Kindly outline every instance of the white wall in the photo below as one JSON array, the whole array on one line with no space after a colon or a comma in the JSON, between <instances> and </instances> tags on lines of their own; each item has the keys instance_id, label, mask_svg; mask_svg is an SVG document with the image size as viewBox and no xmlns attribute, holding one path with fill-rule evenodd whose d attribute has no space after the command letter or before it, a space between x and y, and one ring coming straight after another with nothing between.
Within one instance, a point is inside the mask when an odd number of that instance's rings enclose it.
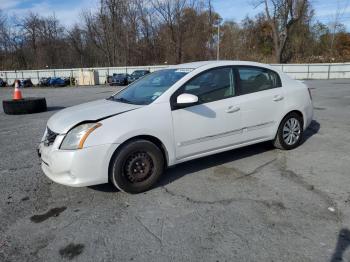
<instances>
[{"instance_id":1,"label":"white wall","mask_svg":"<svg viewBox=\"0 0 350 262\"><path fill-rule=\"evenodd\" d=\"M332 64L273 64L272 66L286 73L296 79L327 79L350 78L350 63L336 63ZM41 77L67 77L72 76L78 78L79 67L73 69L56 69L34 70L3 71L0 71L0 77L9 83L12 84L15 79L21 79L30 78L34 84L37 84ZM106 76L115 73L131 73L135 70L140 69L146 69L152 71L150 72L169 67L166 65L159 65L155 66L122 67L109 67L89 68L85 68L85 70L96 70L98 73L98 79L100 84L104 84L106 80Z\"/></svg>"},{"instance_id":2,"label":"white wall","mask_svg":"<svg viewBox=\"0 0 350 262\"><path fill-rule=\"evenodd\" d=\"M350 78L350 63L342 63L324 64L318 63L320 64L283 64L279 65L275 64L271 65L286 73L293 78L298 79L333 79L346 78Z\"/></svg>"},{"instance_id":3,"label":"white wall","mask_svg":"<svg viewBox=\"0 0 350 262\"><path fill-rule=\"evenodd\" d=\"M35 85L38 84L40 78L45 77L67 77L74 76L77 80L80 68L75 68L71 69L55 69L33 70L28 70L6 71L0 71L0 77L6 81L11 85L15 79L23 79L30 78ZM84 70L97 70L98 80L99 84L104 84L106 80L106 76L111 75L114 73L127 73L131 74L134 70L143 69L150 70L151 72L168 67L167 65L163 66L147 66L125 67L120 67L88 68L84 68Z\"/></svg>"}]
</instances>

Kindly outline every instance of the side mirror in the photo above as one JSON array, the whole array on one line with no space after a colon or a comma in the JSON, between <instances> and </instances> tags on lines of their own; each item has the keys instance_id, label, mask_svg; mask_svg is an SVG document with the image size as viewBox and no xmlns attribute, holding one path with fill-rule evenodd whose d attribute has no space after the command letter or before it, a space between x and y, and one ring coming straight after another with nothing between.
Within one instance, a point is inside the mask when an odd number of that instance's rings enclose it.
<instances>
[{"instance_id":1,"label":"side mirror","mask_svg":"<svg viewBox=\"0 0 350 262\"><path fill-rule=\"evenodd\" d=\"M182 106L186 106L194 104L198 102L198 97L195 95L185 93L183 94L182 94L177 97L177 102L176 100L177 105Z\"/></svg>"}]
</instances>

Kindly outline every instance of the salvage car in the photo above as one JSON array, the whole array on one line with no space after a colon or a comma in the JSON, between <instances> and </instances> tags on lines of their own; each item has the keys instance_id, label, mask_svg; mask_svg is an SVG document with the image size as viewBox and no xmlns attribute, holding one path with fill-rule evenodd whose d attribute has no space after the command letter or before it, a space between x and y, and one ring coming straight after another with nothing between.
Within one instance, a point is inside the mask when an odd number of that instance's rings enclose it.
<instances>
[{"instance_id":1,"label":"salvage car","mask_svg":"<svg viewBox=\"0 0 350 262\"><path fill-rule=\"evenodd\" d=\"M74 187L87 186L110 182L120 190L131 193L139 193L152 188L163 173L165 168L190 160L249 145L271 140L276 148L287 150L293 149L300 145L304 131L309 125L313 116L313 109L310 91L304 83L292 79L285 74L268 65L252 62L228 61L205 61L173 66L148 75L108 98L71 107L58 112L50 118L38 150L42 160L42 169L49 178L58 183Z\"/></svg>"},{"instance_id":2,"label":"salvage car","mask_svg":"<svg viewBox=\"0 0 350 262\"><path fill-rule=\"evenodd\" d=\"M43 77L39 79L38 86L45 87L49 86L50 76L49 78Z\"/></svg>"},{"instance_id":3,"label":"salvage car","mask_svg":"<svg viewBox=\"0 0 350 262\"><path fill-rule=\"evenodd\" d=\"M62 87L66 86L70 84L70 78L53 77L50 77L46 78L41 78L39 81L38 86L56 87Z\"/></svg>"},{"instance_id":4,"label":"salvage car","mask_svg":"<svg viewBox=\"0 0 350 262\"><path fill-rule=\"evenodd\" d=\"M48 84L49 86L58 87L63 87L67 85L66 81L63 78L59 77L52 77L48 80Z\"/></svg>"},{"instance_id":5,"label":"salvage car","mask_svg":"<svg viewBox=\"0 0 350 262\"><path fill-rule=\"evenodd\" d=\"M128 85L128 79L129 75L127 74L113 74L113 76L110 84L111 86L118 85Z\"/></svg>"},{"instance_id":6,"label":"salvage car","mask_svg":"<svg viewBox=\"0 0 350 262\"><path fill-rule=\"evenodd\" d=\"M128 78L128 83L131 83L141 78L150 73L150 71L148 70L135 70Z\"/></svg>"}]
</instances>

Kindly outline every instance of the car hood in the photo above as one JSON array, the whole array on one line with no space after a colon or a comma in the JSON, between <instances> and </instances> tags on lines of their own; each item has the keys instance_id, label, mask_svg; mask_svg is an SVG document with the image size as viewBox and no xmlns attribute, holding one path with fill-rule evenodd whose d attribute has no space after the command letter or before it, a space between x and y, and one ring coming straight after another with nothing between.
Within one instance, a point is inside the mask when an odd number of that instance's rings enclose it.
<instances>
[{"instance_id":1,"label":"car hood","mask_svg":"<svg viewBox=\"0 0 350 262\"><path fill-rule=\"evenodd\" d=\"M67 108L60 111L53 115L48 121L47 125L52 131L56 133L63 134L67 133L71 128L78 124L82 122L97 121L120 114L142 107L141 105L137 105L122 103L104 99L90 102Z\"/></svg>"}]
</instances>

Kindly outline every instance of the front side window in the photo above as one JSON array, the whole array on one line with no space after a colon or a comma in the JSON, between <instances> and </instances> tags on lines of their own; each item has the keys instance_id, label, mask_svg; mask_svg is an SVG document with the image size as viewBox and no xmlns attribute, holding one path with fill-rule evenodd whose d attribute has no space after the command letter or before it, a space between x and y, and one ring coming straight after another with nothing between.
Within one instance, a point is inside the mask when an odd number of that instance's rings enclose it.
<instances>
[{"instance_id":1,"label":"front side window","mask_svg":"<svg viewBox=\"0 0 350 262\"><path fill-rule=\"evenodd\" d=\"M185 70L181 69L166 69L164 70L160 70L153 73L147 75L138 81L131 84L126 88L121 91L115 95L110 97L109 99L115 101L126 103L142 105L147 105L151 103L164 93L168 89L179 80L192 70L192 69Z\"/></svg>"},{"instance_id":2,"label":"front side window","mask_svg":"<svg viewBox=\"0 0 350 262\"><path fill-rule=\"evenodd\" d=\"M200 103L206 103L223 99L231 97L235 95L235 88L234 71L230 66L226 68L219 68L210 70L199 75L193 78L182 87L182 93L186 93L191 94L198 96Z\"/></svg>"},{"instance_id":3,"label":"front side window","mask_svg":"<svg viewBox=\"0 0 350 262\"><path fill-rule=\"evenodd\" d=\"M256 68L242 67L238 69L240 78L240 94L247 94L261 91L279 87L281 86L281 82L279 77L277 73L273 71L267 69L261 68Z\"/></svg>"}]
</instances>

